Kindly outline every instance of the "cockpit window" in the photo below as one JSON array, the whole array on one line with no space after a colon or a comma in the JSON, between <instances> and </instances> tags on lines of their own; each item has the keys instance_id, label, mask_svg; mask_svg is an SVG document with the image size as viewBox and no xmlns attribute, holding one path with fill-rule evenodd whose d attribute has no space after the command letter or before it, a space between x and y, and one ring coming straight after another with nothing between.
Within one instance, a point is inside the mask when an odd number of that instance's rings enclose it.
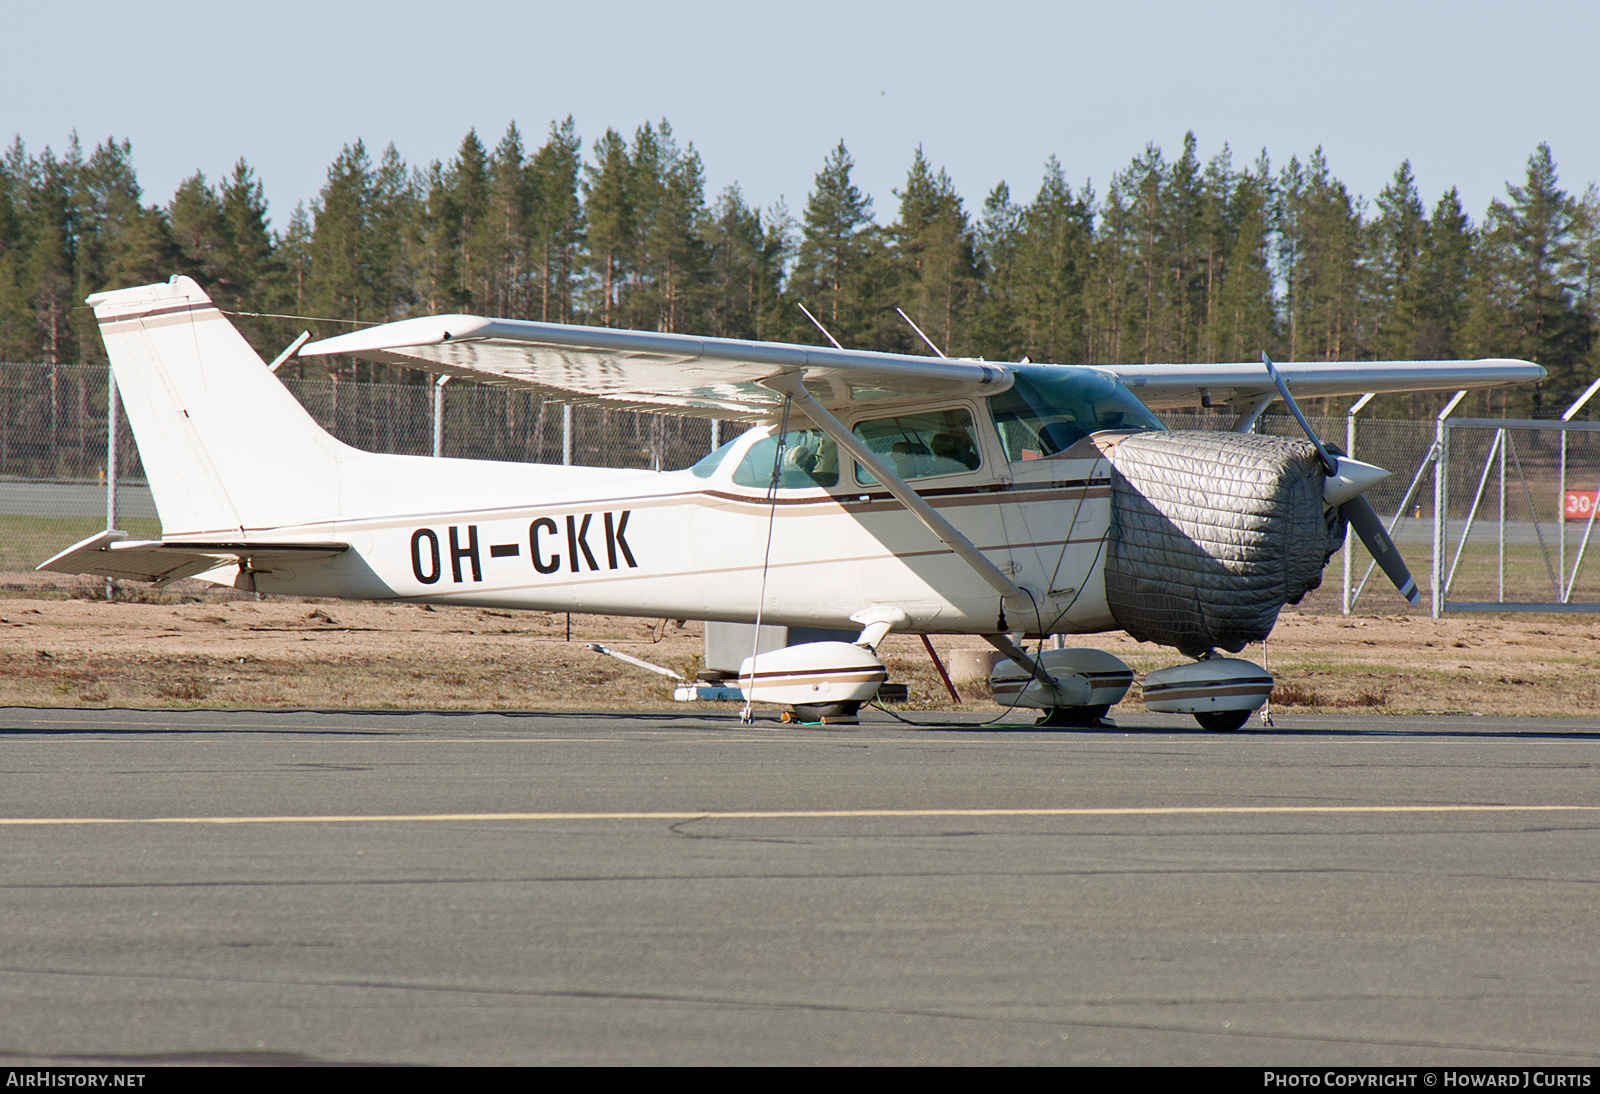
<instances>
[{"instance_id":1,"label":"cockpit window","mask_svg":"<svg viewBox=\"0 0 1600 1094\"><path fill-rule=\"evenodd\" d=\"M903 480L964 473L979 468L981 461L971 415L965 408L950 409L875 419L858 423L853 431L866 447ZM876 478L858 464L857 477L862 484L877 483Z\"/></svg>"},{"instance_id":2,"label":"cockpit window","mask_svg":"<svg viewBox=\"0 0 1600 1094\"><path fill-rule=\"evenodd\" d=\"M1046 457L1064 451L1082 438L1101 430L1162 430L1166 427L1116 378L1093 369L1069 366L1013 365L1014 384L1008 391L987 400L1007 459L1012 462Z\"/></svg>"},{"instance_id":3,"label":"cockpit window","mask_svg":"<svg viewBox=\"0 0 1600 1094\"><path fill-rule=\"evenodd\" d=\"M778 489L801 489L836 486L839 479L839 457L836 443L818 429L790 430L784 437L784 445L779 464ZM771 484L777 441L776 436L767 436L753 445L733 473L732 480L737 485L765 489Z\"/></svg>"}]
</instances>

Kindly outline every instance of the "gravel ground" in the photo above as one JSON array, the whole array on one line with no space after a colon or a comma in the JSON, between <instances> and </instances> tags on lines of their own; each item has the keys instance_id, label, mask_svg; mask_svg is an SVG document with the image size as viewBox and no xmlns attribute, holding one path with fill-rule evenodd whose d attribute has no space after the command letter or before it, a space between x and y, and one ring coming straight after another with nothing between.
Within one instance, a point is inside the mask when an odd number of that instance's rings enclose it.
<instances>
[{"instance_id":1,"label":"gravel ground","mask_svg":"<svg viewBox=\"0 0 1600 1094\"><path fill-rule=\"evenodd\" d=\"M187 706L436 709L638 709L671 706L671 681L589 651L584 644L598 642L692 676L701 666L703 636L698 622L573 615L555 614L280 598L260 600L187 582L160 592L128 585L108 604L99 584L57 584L38 575L0 574L0 706ZM1600 631L1578 616L1339 616L1286 609L1265 653L1278 684L1274 704L1309 709L1576 716L1592 713L1600 696ZM909 684L912 709L954 708L917 638L893 635L884 645L892 679ZM1075 640L1111 651L1144 673L1183 660L1177 653L1111 633ZM996 710L981 686L964 686L962 710ZM938 638L934 645L947 660L954 650L983 645L972 638ZM1263 651L1257 645L1240 654L1260 663ZM1123 706L1142 710L1136 687Z\"/></svg>"}]
</instances>

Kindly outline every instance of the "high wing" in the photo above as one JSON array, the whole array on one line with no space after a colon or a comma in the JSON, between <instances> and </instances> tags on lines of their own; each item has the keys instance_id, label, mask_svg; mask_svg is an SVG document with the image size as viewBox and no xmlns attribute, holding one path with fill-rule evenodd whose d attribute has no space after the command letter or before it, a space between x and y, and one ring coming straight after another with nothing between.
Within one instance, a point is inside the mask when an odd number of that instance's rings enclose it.
<instances>
[{"instance_id":1,"label":"high wing","mask_svg":"<svg viewBox=\"0 0 1600 1094\"><path fill-rule=\"evenodd\" d=\"M128 539L125 531L105 531L82 540L37 566L36 570L91 575L126 580L166 583L236 563L250 573L267 572L289 561L331 558L349 549L346 543L249 543L136 541Z\"/></svg>"},{"instance_id":2,"label":"high wing","mask_svg":"<svg viewBox=\"0 0 1600 1094\"><path fill-rule=\"evenodd\" d=\"M834 409L891 400L999 393L1011 385L1011 372L1003 365L906 355L455 315L409 319L311 343L299 350L299 356L343 354L549 394L571 401L642 410L685 410L712 417L754 421L769 418L783 398L759 382L779 373L802 372L808 389L824 405Z\"/></svg>"},{"instance_id":3,"label":"high wing","mask_svg":"<svg viewBox=\"0 0 1600 1094\"><path fill-rule=\"evenodd\" d=\"M781 373L800 373L809 391L830 411L876 402L998 394L1011 386L1011 368L1001 363L455 315L403 320L311 343L300 350L300 357L340 354L536 391L571 401L642 410L680 410L714 417L753 421L771 418L782 396L761 382ZM1293 391L1305 397L1489 387L1541 380L1545 370L1524 360L1492 359L1476 361L1312 363L1285 362L1276 366ZM1277 394L1259 362L1224 364L1158 364L1094 366L1118 376L1152 409L1226 402L1240 408Z\"/></svg>"}]
</instances>

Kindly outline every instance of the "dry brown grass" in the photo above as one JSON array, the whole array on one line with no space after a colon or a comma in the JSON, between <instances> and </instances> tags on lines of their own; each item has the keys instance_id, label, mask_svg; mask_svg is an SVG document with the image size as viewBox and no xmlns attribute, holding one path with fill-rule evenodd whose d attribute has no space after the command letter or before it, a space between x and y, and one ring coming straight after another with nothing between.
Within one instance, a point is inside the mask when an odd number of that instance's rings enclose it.
<instances>
[{"instance_id":1,"label":"dry brown grass","mask_svg":"<svg viewBox=\"0 0 1600 1094\"><path fill-rule=\"evenodd\" d=\"M0 584L0 705L64 706L457 709L630 709L671 707L672 682L584 649L585 642L602 643L692 676L701 667L702 633L698 623L574 615L570 643L561 614L287 599L261 600L190 585L162 592L129 585L116 603L105 603L96 582L55 583L8 573ZM1341 617L1286 611L1268 645L1268 665L1279 682L1271 701L1282 709L1373 712L1466 711L1488 714L1588 715L1600 700L1600 633L1579 617ZM980 688L963 687L961 707L952 705L917 638L891 635L883 648L891 679L909 684L911 709L997 710ZM1106 633L1081 640L1114 653L1143 673L1184 660L1176 652ZM982 643L970 638L935 639L941 654ZM1120 709L1142 710L1137 687ZM1240 654L1260 663L1259 645Z\"/></svg>"}]
</instances>

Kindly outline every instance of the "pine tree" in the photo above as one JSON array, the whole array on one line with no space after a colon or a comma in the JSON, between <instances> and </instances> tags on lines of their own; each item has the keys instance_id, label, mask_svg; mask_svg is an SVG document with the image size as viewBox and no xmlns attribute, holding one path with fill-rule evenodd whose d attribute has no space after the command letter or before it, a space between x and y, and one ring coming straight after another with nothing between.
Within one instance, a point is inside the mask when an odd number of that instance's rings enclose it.
<instances>
[{"instance_id":1,"label":"pine tree","mask_svg":"<svg viewBox=\"0 0 1600 1094\"><path fill-rule=\"evenodd\" d=\"M1475 293L1473 325L1479 352L1521 357L1545 365L1551 376L1534 390L1531 401L1536 412L1545 405L1547 393L1555 403L1575 396L1586 381L1582 368L1593 336L1588 319L1578 305L1584 264L1580 236L1582 225L1579 204L1559 186L1554 159L1548 144L1541 144L1529 160L1523 186L1507 185L1508 202L1494 200L1485 219L1479 274L1481 281Z\"/></svg>"},{"instance_id":2,"label":"pine tree","mask_svg":"<svg viewBox=\"0 0 1600 1094\"><path fill-rule=\"evenodd\" d=\"M807 202L795 267L790 277L789 295L808 307L845 346L868 346L878 320L877 291L883 289L881 278L874 282L873 273L883 271L884 250L873 221L871 200L849 179L853 164L842 140L826 159ZM819 332L796 326L797 334L808 342L824 344Z\"/></svg>"},{"instance_id":3,"label":"pine tree","mask_svg":"<svg viewBox=\"0 0 1600 1094\"><path fill-rule=\"evenodd\" d=\"M107 139L74 174L73 199L76 205L75 297L80 300L93 292L130 286L161 279L174 264L175 254L164 210L142 205L142 194L131 160L131 144ZM104 361L104 350L90 311L74 312L79 361Z\"/></svg>"},{"instance_id":4,"label":"pine tree","mask_svg":"<svg viewBox=\"0 0 1600 1094\"><path fill-rule=\"evenodd\" d=\"M416 277L410 261L418 246L419 217L417 188L410 171L391 142L386 148L372 176L367 218L369 237L368 260L374 272L371 284L374 305L386 320L404 318L416 303L415 285Z\"/></svg>"},{"instance_id":5,"label":"pine tree","mask_svg":"<svg viewBox=\"0 0 1600 1094\"><path fill-rule=\"evenodd\" d=\"M282 269L274 254L274 241L263 187L252 168L242 158L236 162L230 177L219 186L222 219L229 250L229 278L241 300L253 299L258 306L265 306L281 296Z\"/></svg>"},{"instance_id":6,"label":"pine tree","mask_svg":"<svg viewBox=\"0 0 1600 1094\"><path fill-rule=\"evenodd\" d=\"M76 334L69 320L76 258L77 206L73 199L78 158L75 136L65 160L58 160L48 146L39 157L29 156L19 137L6 156L7 175L12 189L13 240L7 259L15 280L15 295L6 306L15 330L16 357L62 363L75 359Z\"/></svg>"},{"instance_id":7,"label":"pine tree","mask_svg":"<svg viewBox=\"0 0 1600 1094\"><path fill-rule=\"evenodd\" d=\"M988 282L984 305L985 353L1007 360L1017 360L1025 356L1035 361L1078 364L1089 359L1086 301L1093 249L1094 196L1087 184L1076 197L1066 182L1060 163L1053 155L1047 162L1044 178L1032 203L1022 208L1010 200L1009 189L1002 183L989 195L979 236Z\"/></svg>"},{"instance_id":8,"label":"pine tree","mask_svg":"<svg viewBox=\"0 0 1600 1094\"><path fill-rule=\"evenodd\" d=\"M416 218L416 294L422 308L430 314L461 310L471 305L461 287L462 278L459 272L462 219L456 196L446 177L443 165L435 160L422 177L421 188L423 192Z\"/></svg>"},{"instance_id":9,"label":"pine tree","mask_svg":"<svg viewBox=\"0 0 1600 1094\"><path fill-rule=\"evenodd\" d=\"M493 310L485 307L494 270L497 247L490 212L490 186L488 156L474 129L464 137L455 159L445 170L445 184L451 191L453 209L459 220L457 242L458 252L459 297L467 309L475 311Z\"/></svg>"},{"instance_id":10,"label":"pine tree","mask_svg":"<svg viewBox=\"0 0 1600 1094\"><path fill-rule=\"evenodd\" d=\"M1280 278L1287 289L1284 304L1288 328L1288 354L1292 360L1349 360L1360 354L1361 287L1360 247L1362 228L1360 215L1342 182L1332 176L1319 146L1303 168L1293 158L1280 177L1279 231Z\"/></svg>"},{"instance_id":11,"label":"pine tree","mask_svg":"<svg viewBox=\"0 0 1600 1094\"><path fill-rule=\"evenodd\" d=\"M529 255L528 222L535 202L527 173L521 135L513 121L488 161L488 211L480 231L478 249L485 268L482 306L493 315L527 319L529 299Z\"/></svg>"},{"instance_id":12,"label":"pine tree","mask_svg":"<svg viewBox=\"0 0 1600 1094\"><path fill-rule=\"evenodd\" d=\"M1263 150L1253 169L1233 177L1225 199L1226 245L1221 288L1216 293L1216 308L1208 320L1206 342L1211 361L1250 361L1263 351L1277 355L1277 333L1273 280L1270 266L1271 214L1273 200L1271 164Z\"/></svg>"},{"instance_id":13,"label":"pine tree","mask_svg":"<svg viewBox=\"0 0 1600 1094\"><path fill-rule=\"evenodd\" d=\"M593 147L595 163L584 168L583 189L588 248L588 269L594 295L593 310L602 326L613 326L620 313L621 291L635 239L632 174L633 168L625 139L609 128Z\"/></svg>"},{"instance_id":14,"label":"pine tree","mask_svg":"<svg viewBox=\"0 0 1600 1094\"><path fill-rule=\"evenodd\" d=\"M635 166L636 208L646 212L637 267L646 293L640 297L641 319L654 329L674 333L702 322L703 289L709 257L701 232L708 215L704 200L703 166L692 144L680 151L668 123L663 118L651 141L648 126L641 129Z\"/></svg>"},{"instance_id":15,"label":"pine tree","mask_svg":"<svg viewBox=\"0 0 1600 1094\"><path fill-rule=\"evenodd\" d=\"M1229 273L1229 262L1237 236L1237 227L1230 216L1230 209L1240 182L1233 169L1230 147L1225 143L1220 152L1209 161L1199 183L1196 256L1198 263L1199 326L1195 347L1195 359L1204 362L1218 362L1222 297Z\"/></svg>"},{"instance_id":16,"label":"pine tree","mask_svg":"<svg viewBox=\"0 0 1600 1094\"><path fill-rule=\"evenodd\" d=\"M183 271L199 282L215 300L223 301L224 306L236 307L238 302L237 286L225 284L231 251L220 198L201 173L197 172L180 184L169 205L168 213L173 237Z\"/></svg>"},{"instance_id":17,"label":"pine tree","mask_svg":"<svg viewBox=\"0 0 1600 1094\"><path fill-rule=\"evenodd\" d=\"M1368 307L1374 323L1368 338L1368 355L1377 360L1412 360L1418 356L1425 324L1423 294L1428 284L1426 276L1428 225L1409 160L1403 162L1376 200L1378 215L1368 229L1371 302Z\"/></svg>"},{"instance_id":18,"label":"pine tree","mask_svg":"<svg viewBox=\"0 0 1600 1094\"><path fill-rule=\"evenodd\" d=\"M305 203L298 203L291 215L290 223L282 238L276 254L286 270L288 281L288 296L293 302L293 312L303 315L309 307L310 291L312 222Z\"/></svg>"},{"instance_id":19,"label":"pine tree","mask_svg":"<svg viewBox=\"0 0 1600 1094\"><path fill-rule=\"evenodd\" d=\"M581 164L581 145L570 116L559 126L552 122L548 139L525 167L532 208L530 213L531 259L537 264L537 315L541 320L567 322L572 320L574 301L574 280L583 233L582 208L578 193Z\"/></svg>"},{"instance_id":20,"label":"pine tree","mask_svg":"<svg viewBox=\"0 0 1600 1094\"><path fill-rule=\"evenodd\" d=\"M1451 187L1436 204L1426 226L1422 283L1418 296L1418 324L1415 350L1419 359L1450 359L1462 355L1462 328L1468 309L1468 288L1473 273L1476 232L1462 208L1457 190Z\"/></svg>"},{"instance_id":21,"label":"pine tree","mask_svg":"<svg viewBox=\"0 0 1600 1094\"><path fill-rule=\"evenodd\" d=\"M354 146L345 146L329 170L328 179L313 207L313 229L310 243L311 255L310 297L314 309L335 319L371 320L374 310L371 299L367 213L371 195L371 165L362 141L358 140Z\"/></svg>"},{"instance_id":22,"label":"pine tree","mask_svg":"<svg viewBox=\"0 0 1600 1094\"><path fill-rule=\"evenodd\" d=\"M1600 374L1600 187L1590 182L1578 203L1575 230L1578 246L1578 306L1588 323L1590 348L1582 370L1587 375Z\"/></svg>"},{"instance_id":23,"label":"pine tree","mask_svg":"<svg viewBox=\"0 0 1600 1094\"><path fill-rule=\"evenodd\" d=\"M1154 334L1155 356L1168 361L1189 362L1198 359L1201 327L1206 311L1208 238L1206 228L1205 180L1197 154L1197 140L1192 130L1185 134L1182 153L1170 167L1161 194L1163 237L1159 254L1166 272L1161 320Z\"/></svg>"},{"instance_id":24,"label":"pine tree","mask_svg":"<svg viewBox=\"0 0 1600 1094\"><path fill-rule=\"evenodd\" d=\"M24 280L26 250L23 207L26 195L19 169L26 158L19 138L0 162L0 360L14 360L32 355L31 313L27 305L27 293Z\"/></svg>"},{"instance_id":25,"label":"pine tree","mask_svg":"<svg viewBox=\"0 0 1600 1094\"><path fill-rule=\"evenodd\" d=\"M980 295L973 332L977 353L984 358L1011 361L1024 355L1019 295L1024 277L1018 259L1023 233L1023 209L1012 200L1009 185L1002 180L987 195L974 237L980 267L985 273L984 292Z\"/></svg>"},{"instance_id":26,"label":"pine tree","mask_svg":"<svg viewBox=\"0 0 1600 1094\"><path fill-rule=\"evenodd\" d=\"M1107 261L1124 262L1130 267L1120 280L1132 291L1122 314L1128 346L1141 362L1170 358L1167 282L1170 255L1166 246L1169 210L1164 199L1168 170L1160 149L1152 144L1112 184L1122 215L1107 224L1118 237L1115 248L1107 250Z\"/></svg>"},{"instance_id":27,"label":"pine tree","mask_svg":"<svg viewBox=\"0 0 1600 1094\"><path fill-rule=\"evenodd\" d=\"M788 217L779 209L763 223L761 211L747 207L737 186L730 186L720 195L710 211L703 233L708 252L705 333L714 336L761 340L774 338L780 328L781 290L784 263L790 251Z\"/></svg>"},{"instance_id":28,"label":"pine tree","mask_svg":"<svg viewBox=\"0 0 1600 1094\"><path fill-rule=\"evenodd\" d=\"M901 294L907 299L906 311L946 354L959 356L971 353L971 324L977 307L981 284L973 230L951 179L943 169L934 174L918 146L901 197L900 217L891 230L895 254L903 274ZM914 343L921 352L920 338Z\"/></svg>"},{"instance_id":29,"label":"pine tree","mask_svg":"<svg viewBox=\"0 0 1600 1094\"><path fill-rule=\"evenodd\" d=\"M1089 276L1086 280L1086 360L1092 362L1117 362L1142 359L1147 351L1143 336L1144 295L1149 286L1140 274L1140 259L1137 187L1130 188L1127 174L1115 177L1100 208L1091 250Z\"/></svg>"}]
</instances>

